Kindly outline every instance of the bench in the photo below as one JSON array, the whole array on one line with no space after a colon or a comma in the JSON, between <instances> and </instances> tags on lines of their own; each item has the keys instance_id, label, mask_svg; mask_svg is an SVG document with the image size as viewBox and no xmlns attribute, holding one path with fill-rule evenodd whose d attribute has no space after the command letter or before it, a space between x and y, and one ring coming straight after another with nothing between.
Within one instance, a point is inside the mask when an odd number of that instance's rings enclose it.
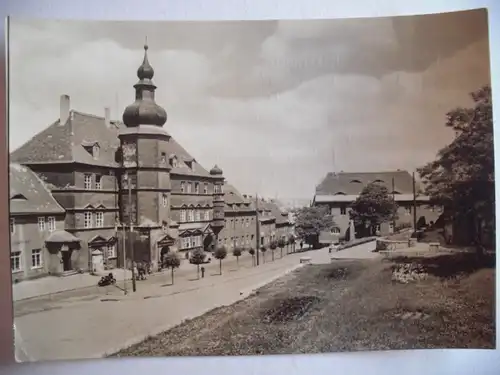
<instances>
[{"instance_id":1,"label":"bench","mask_svg":"<svg viewBox=\"0 0 500 375\"><path fill-rule=\"evenodd\" d=\"M311 258L309 257L301 257L300 259L300 263L303 264L311 264Z\"/></svg>"}]
</instances>

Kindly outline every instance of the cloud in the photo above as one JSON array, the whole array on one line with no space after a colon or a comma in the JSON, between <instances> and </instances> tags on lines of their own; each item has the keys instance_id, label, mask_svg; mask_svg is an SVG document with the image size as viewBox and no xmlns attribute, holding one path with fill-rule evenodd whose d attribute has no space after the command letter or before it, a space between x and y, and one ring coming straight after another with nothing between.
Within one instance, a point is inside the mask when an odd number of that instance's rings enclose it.
<instances>
[{"instance_id":1,"label":"cloud","mask_svg":"<svg viewBox=\"0 0 500 375\"><path fill-rule=\"evenodd\" d=\"M11 38L10 103L10 146L15 148L57 119L59 112L59 96L64 93L71 95L72 108L97 115L104 114L104 106L111 106L113 117L121 117L124 108L133 101L137 69L143 58L143 37L146 33L150 41L149 60L155 71L156 101L166 109L169 117L165 127L205 168L219 163L230 182L243 192L311 199L316 184L328 172L334 170L371 170L413 168L433 158L437 150L449 141L451 134L443 125L445 113L457 105L467 104L469 92L489 81L487 34L482 27L471 28L483 37L456 38L451 52L449 45L450 33L435 46L431 43L436 37L423 38L429 47L416 49L421 44L409 30L420 30L420 22L433 26L444 18L428 20L427 16L414 18L317 21L299 22L285 21L213 23L112 23L54 21L12 22ZM408 53L426 55L414 66L407 61ZM453 28L458 30L453 16L446 16Z\"/></svg>"}]
</instances>

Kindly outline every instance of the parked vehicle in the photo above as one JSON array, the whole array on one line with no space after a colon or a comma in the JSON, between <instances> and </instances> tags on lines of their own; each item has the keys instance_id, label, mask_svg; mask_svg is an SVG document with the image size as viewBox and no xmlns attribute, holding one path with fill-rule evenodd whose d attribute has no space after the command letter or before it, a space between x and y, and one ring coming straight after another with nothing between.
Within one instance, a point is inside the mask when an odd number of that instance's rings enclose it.
<instances>
[{"instance_id":1,"label":"parked vehicle","mask_svg":"<svg viewBox=\"0 0 500 375\"><path fill-rule=\"evenodd\" d=\"M116 284L116 280L111 272L107 275L102 277L98 283L98 286L101 287L112 285Z\"/></svg>"}]
</instances>

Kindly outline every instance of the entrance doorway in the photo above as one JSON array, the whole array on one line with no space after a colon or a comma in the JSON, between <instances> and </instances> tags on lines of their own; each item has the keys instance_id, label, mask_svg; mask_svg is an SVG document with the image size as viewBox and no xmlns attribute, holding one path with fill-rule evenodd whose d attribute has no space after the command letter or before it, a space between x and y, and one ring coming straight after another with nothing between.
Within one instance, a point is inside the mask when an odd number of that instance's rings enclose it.
<instances>
[{"instance_id":1,"label":"entrance doorway","mask_svg":"<svg viewBox=\"0 0 500 375\"><path fill-rule=\"evenodd\" d=\"M213 249L215 240L213 235L209 234L206 234L208 235L204 238L203 243L204 251L209 252L211 252Z\"/></svg>"},{"instance_id":2,"label":"entrance doorway","mask_svg":"<svg viewBox=\"0 0 500 375\"><path fill-rule=\"evenodd\" d=\"M159 264L163 265L164 264L164 260L166 256L170 251L170 247L168 246L163 246L160 251L160 259L161 263Z\"/></svg>"},{"instance_id":3,"label":"entrance doorway","mask_svg":"<svg viewBox=\"0 0 500 375\"><path fill-rule=\"evenodd\" d=\"M64 273L66 271L70 271L73 269L72 266L71 258L72 252L74 250L69 249L65 251L62 251L61 253L62 257L63 269Z\"/></svg>"}]
</instances>

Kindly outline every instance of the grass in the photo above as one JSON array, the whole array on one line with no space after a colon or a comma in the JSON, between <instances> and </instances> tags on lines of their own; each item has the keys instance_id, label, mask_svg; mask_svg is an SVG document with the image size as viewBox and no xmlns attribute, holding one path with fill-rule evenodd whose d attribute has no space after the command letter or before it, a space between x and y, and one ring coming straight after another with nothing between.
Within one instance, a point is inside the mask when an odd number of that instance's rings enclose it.
<instances>
[{"instance_id":1,"label":"grass","mask_svg":"<svg viewBox=\"0 0 500 375\"><path fill-rule=\"evenodd\" d=\"M113 355L118 356L171 356L312 353L364 350L435 348L495 348L494 309L494 291L495 273L491 263L478 263L467 255L455 255L450 258L437 257L432 259L401 258L390 261L341 261L328 265L305 267L264 287L248 298L230 306L219 308ZM424 268L429 271L429 277L417 283L401 284L391 281L393 265L406 262L416 263L424 262Z\"/></svg>"}]
</instances>

